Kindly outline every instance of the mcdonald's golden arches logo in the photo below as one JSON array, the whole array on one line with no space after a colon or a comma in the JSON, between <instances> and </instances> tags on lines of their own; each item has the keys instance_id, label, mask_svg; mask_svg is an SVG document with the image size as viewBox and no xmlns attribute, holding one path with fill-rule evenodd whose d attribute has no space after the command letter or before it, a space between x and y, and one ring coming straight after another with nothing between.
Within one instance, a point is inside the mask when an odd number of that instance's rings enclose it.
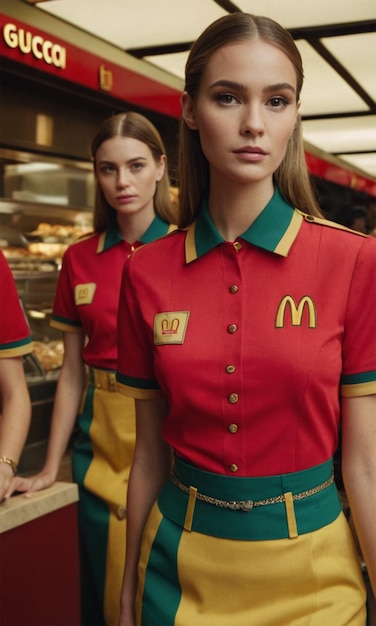
<instances>
[{"instance_id":1,"label":"mcdonald's golden arches logo","mask_svg":"<svg viewBox=\"0 0 376 626\"><path fill-rule=\"evenodd\" d=\"M189 315L189 311L177 311L175 312L165 312L156 314L154 320L154 345L173 344L182 344L184 341Z\"/></svg>"},{"instance_id":2,"label":"mcdonald's golden arches logo","mask_svg":"<svg viewBox=\"0 0 376 626\"><path fill-rule=\"evenodd\" d=\"M305 310L307 311L308 328L316 328L317 324L317 317L314 302L310 296L305 296L301 298L298 304L297 304L292 296L286 295L281 301L278 308L276 317L275 326L277 328L283 328L285 325L285 320L286 308L290 308L291 324L293 326L301 326Z\"/></svg>"}]
</instances>

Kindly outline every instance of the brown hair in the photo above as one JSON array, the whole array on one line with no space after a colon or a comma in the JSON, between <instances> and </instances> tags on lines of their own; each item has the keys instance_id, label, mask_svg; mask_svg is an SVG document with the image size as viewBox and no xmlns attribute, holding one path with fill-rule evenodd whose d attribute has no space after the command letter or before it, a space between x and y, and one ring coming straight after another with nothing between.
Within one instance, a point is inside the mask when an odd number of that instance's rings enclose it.
<instances>
[{"instance_id":1,"label":"brown hair","mask_svg":"<svg viewBox=\"0 0 376 626\"><path fill-rule=\"evenodd\" d=\"M94 162L94 173L95 171L95 159L97 151L103 142L116 136L130 137L145 143L149 148L156 162L159 163L160 157L166 153L163 142L159 133L153 124L144 116L135 112L128 112L114 115L104 120L92 142L91 151ZM167 164L162 178L157 184L154 200L155 212L168 223L176 223L176 215L170 199L170 183ZM95 232L102 232L108 228L115 218L116 212L114 208L109 205L100 186L97 181L96 188L93 224Z\"/></svg>"},{"instance_id":2,"label":"brown hair","mask_svg":"<svg viewBox=\"0 0 376 626\"><path fill-rule=\"evenodd\" d=\"M272 19L238 12L220 18L207 27L192 46L185 68L185 90L194 101L197 97L202 77L212 54L218 49L235 41L260 39L277 47L285 53L295 68L297 80L297 102L299 98L303 82L303 70L301 56L289 32ZM180 207L179 226L184 228L191 223L197 215L203 195L207 192L209 181L209 164L202 150L198 131L190 129L182 118L180 124L179 162ZM285 155L279 167L274 174L274 179L284 197L289 203L305 212L318 216L322 215L313 192L305 159L300 116L287 146Z\"/></svg>"}]
</instances>

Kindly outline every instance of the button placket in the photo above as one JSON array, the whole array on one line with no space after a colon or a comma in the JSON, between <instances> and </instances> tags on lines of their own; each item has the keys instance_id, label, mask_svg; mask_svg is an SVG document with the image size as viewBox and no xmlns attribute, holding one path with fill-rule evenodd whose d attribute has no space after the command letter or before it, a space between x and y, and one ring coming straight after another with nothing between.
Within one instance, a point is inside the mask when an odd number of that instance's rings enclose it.
<instances>
[{"instance_id":1,"label":"button placket","mask_svg":"<svg viewBox=\"0 0 376 626\"><path fill-rule=\"evenodd\" d=\"M241 444L241 436L239 432L239 419L241 420L242 410L239 397L241 393L239 372L238 365L241 360L242 332L242 304L243 298L240 265L239 261L241 254L242 243L234 242L232 250L225 261L225 273L224 277L227 293L225 297L224 320L226 324L224 331L227 336L224 340L224 348L225 362L223 366L223 389L226 406L224 413L223 435L226 439L223 459L225 472L237 473L240 467L234 461L238 459L238 449Z\"/></svg>"}]
</instances>

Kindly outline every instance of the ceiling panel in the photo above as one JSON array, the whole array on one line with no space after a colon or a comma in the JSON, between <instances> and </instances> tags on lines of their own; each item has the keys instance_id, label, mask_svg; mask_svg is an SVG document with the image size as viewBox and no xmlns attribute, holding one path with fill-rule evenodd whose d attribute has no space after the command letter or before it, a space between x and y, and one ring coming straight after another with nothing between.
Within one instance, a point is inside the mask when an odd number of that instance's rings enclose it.
<instances>
[{"instance_id":1,"label":"ceiling panel","mask_svg":"<svg viewBox=\"0 0 376 626\"><path fill-rule=\"evenodd\" d=\"M178 77L183 81L185 73L185 66L188 55L188 52L178 52L176 53L164 54L148 56L143 57L146 61L155 65L173 74Z\"/></svg>"},{"instance_id":2,"label":"ceiling panel","mask_svg":"<svg viewBox=\"0 0 376 626\"><path fill-rule=\"evenodd\" d=\"M140 0L136 3L128 0L26 0L40 9L68 22L102 39L136 57L182 79L189 47L203 29L215 19L227 13L236 10L266 15L275 19L290 30L302 54L305 70L301 109L304 138L318 148L329 153L345 155L347 160L370 175L375 177L376 163L376 66L374 59L376 46L376 0L315 0L310 2L299 0L160 0Z\"/></svg>"},{"instance_id":3,"label":"ceiling panel","mask_svg":"<svg viewBox=\"0 0 376 626\"><path fill-rule=\"evenodd\" d=\"M337 153L342 153L366 151L371 151L375 150L376 142L376 115L368 117L357 117L332 119L310 120L304 122L304 135L307 140L319 147L325 142L328 152Z\"/></svg>"},{"instance_id":4,"label":"ceiling panel","mask_svg":"<svg viewBox=\"0 0 376 626\"><path fill-rule=\"evenodd\" d=\"M125 0L50 0L38 5L42 9L79 27L98 36L123 49L145 46L150 46L194 40L199 32L205 28L211 22L228 13L212 0L140 0L133 2Z\"/></svg>"},{"instance_id":5,"label":"ceiling panel","mask_svg":"<svg viewBox=\"0 0 376 626\"><path fill-rule=\"evenodd\" d=\"M297 28L359 21L371 19L375 19L375 0L299 0L234 0L235 3L242 11L267 16L279 22L286 28Z\"/></svg>"},{"instance_id":6,"label":"ceiling panel","mask_svg":"<svg viewBox=\"0 0 376 626\"><path fill-rule=\"evenodd\" d=\"M349 71L369 94L376 100L376 32L358 34L340 37L329 37L325 39L325 45L330 51Z\"/></svg>"},{"instance_id":7,"label":"ceiling panel","mask_svg":"<svg viewBox=\"0 0 376 626\"><path fill-rule=\"evenodd\" d=\"M302 56L305 76L301 97L302 104L301 109L301 115L314 115L340 113L355 111L367 111L367 105L343 78L314 50L308 42L304 41L297 41L296 43Z\"/></svg>"}]
</instances>

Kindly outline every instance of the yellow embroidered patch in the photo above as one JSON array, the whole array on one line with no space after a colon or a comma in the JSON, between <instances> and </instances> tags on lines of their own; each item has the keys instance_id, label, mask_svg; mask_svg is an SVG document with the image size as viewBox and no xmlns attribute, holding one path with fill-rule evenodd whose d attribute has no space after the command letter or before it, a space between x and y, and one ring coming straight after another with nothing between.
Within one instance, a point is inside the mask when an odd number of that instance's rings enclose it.
<instances>
[{"instance_id":1,"label":"yellow embroidered patch","mask_svg":"<svg viewBox=\"0 0 376 626\"><path fill-rule=\"evenodd\" d=\"M96 288L96 283L87 283L85 284L79 284L75 286L74 297L75 295L75 305L91 304L93 300Z\"/></svg>"},{"instance_id":2,"label":"yellow embroidered patch","mask_svg":"<svg viewBox=\"0 0 376 626\"><path fill-rule=\"evenodd\" d=\"M154 345L173 344L181 344L184 342L190 311L174 311L172 312L165 312L156 314L154 318Z\"/></svg>"}]
</instances>

